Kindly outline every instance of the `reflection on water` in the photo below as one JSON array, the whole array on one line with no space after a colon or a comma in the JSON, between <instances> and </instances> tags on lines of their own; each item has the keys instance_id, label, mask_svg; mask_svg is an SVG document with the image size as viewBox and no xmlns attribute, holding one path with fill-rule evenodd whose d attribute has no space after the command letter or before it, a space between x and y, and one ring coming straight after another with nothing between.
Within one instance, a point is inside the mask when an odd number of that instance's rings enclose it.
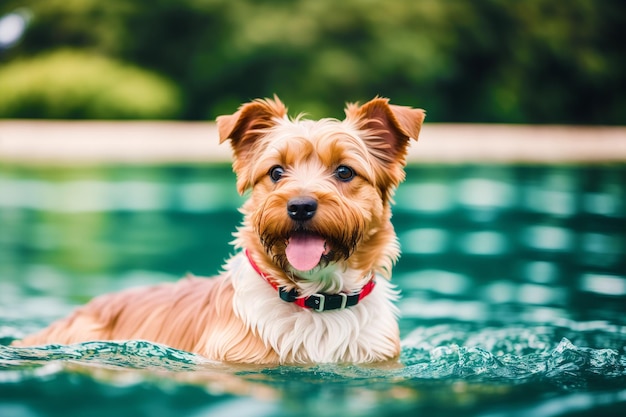
<instances>
[{"instance_id":1,"label":"reflection on water","mask_svg":"<svg viewBox=\"0 0 626 417\"><path fill-rule=\"evenodd\" d=\"M370 370L347 366L237 370L201 363L201 359L151 345L92 345L31 351L17 350L1 345L42 326L98 294L132 286L174 280L188 272L213 276L232 251L228 243L241 217L237 209L243 200L236 192L230 166L45 168L7 165L0 168L0 411L19 410L15 415L73 415L61 404L50 414L33 405L33 392L47 400L65 391L102 402L109 392L124 398L137 415L152 415L147 398L162 410L161 415L264 415L307 415L377 415L451 414L482 415L508 415L507 404L514 401L518 415L549 416L610 410L618 415L626 405L626 255L626 166L410 166L407 171L407 182L397 190L393 219L404 252L392 278L402 291L403 368ZM101 379L83 371L64 370L67 364L116 370ZM251 393L269 393L287 399L258 402ZM120 368L150 369L150 376L129 371L120 374ZM108 405L101 415L118 415L121 409ZM252 391L242 391L241 381L255 385ZM343 405L327 410L329 400ZM303 404L293 404L293 397L302 398Z\"/></svg>"},{"instance_id":2,"label":"reflection on water","mask_svg":"<svg viewBox=\"0 0 626 417\"><path fill-rule=\"evenodd\" d=\"M609 299L624 296L626 283L626 190L626 168L619 166L583 167L473 166L409 167L406 182L397 190L394 220L404 253L393 278L402 287L407 318L458 317L457 313L441 306L452 298L456 306L477 304L473 316L480 313L482 319L501 318L505 311L515 313L541 306L540 321L564 316L585 319L588 308ZM110 167L59 169L4 167L0 172L0 270L5 288L4 306L21 297L44 296L65 298L77 303L104 291L178 277L189 271L203 275L214 275L230 252L231 234L241 217L235 209L243 202L234 189L234 179L229 167L225 166L150 168ZM83 284L73 289L66 285L68 278ZM609 310L601 317L616 315Z\"/></svg>"},{"instance_id":3,"label":"reflection on water","mask_svg":"<svg viewBox=\"0 0 626 417\"><path fill-rule=\"evenodd\" d=\"M403 246L403 256L394 279L401 281L405 296L403 305L415 319L465 316L471 320L480 319L548 321L564 317L584 319L602 312L602 318L618 318L623 311L599 311L596 307L606 301L613 305L622 304L626 279L626 259L624 255L626 232L626 176L624 167L540 167L518 166L470 167L412 167L408 173L409 183L399 189L394 219ZM451 296L456 307L449 306Z\"/></svg>"}]
</instances>

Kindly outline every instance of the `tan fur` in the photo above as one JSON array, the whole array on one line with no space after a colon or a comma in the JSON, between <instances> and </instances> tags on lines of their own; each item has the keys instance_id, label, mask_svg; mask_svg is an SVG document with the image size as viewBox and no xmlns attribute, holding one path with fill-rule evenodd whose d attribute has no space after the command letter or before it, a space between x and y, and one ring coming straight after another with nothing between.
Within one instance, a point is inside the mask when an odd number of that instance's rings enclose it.
<instances>
[{"instance_id":1,"label":"tan fur","mask_svg":"<svg viewBox=\"0 0 626 417\"><path fill-rule=\"evenodd\" d=\"M272 100L258 100L245 104L234 114L217 118L220 143L230 139L234 155L233 168L237 175L237 186L240 193L253 189L242 209L244 220L236 235L235 246L241 251L227 263L224 273L211 279L188 277L178 282L99 296L70 315L38 333L15 343L22 346L50 343L72 343L91 340L145 339L200 354L218 361L254 363L363 362L386 360L398 356L400 347L393 288L386 283L400 250L390 219L391 196L404 177L403 169L409 139L417 139L424 116L423 110L390 105L387 99L376 98L361 106L352 103L346 107L346 120L323 119L318 121L287 118L285 106L276 97ZM300 195L314 198L320 205L314 217L306 222L306 230L322 236L330 246L327 259L312 270L303 273L292 268L285 256L286 243L295 227L286 211L287 201ZM246 248L253 260L279 286L297 290L302 297L321 292L332 293L359 291L375 272L379 283L372 293L357 305L343 310L317 312L280 300L276 291L258 275L242 253ZM333 172L339 165L351 167L357 174L350 182L338 181ZM286 173L277 183L267 173L276 165L284 167Z\"/></svg>"}]
</instances>

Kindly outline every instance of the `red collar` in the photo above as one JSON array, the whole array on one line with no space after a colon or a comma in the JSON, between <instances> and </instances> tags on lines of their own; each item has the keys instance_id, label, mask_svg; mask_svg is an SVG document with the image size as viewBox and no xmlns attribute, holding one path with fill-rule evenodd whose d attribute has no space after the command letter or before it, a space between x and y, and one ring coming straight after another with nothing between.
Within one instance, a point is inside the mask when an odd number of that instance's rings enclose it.
<instances>
[{"instance_id":1,"label":"red collar","mask_svg":"<svg viewBox=\"0 0 626 417\"><path fill-rule=\"evenodd\" d=\"M256 272L278 292L281 299L288 302L292 302L301 307L305 308L309 308L320 312L329 310L342 309L356 305L362 299L372 292L375 285L374 273L369 281L362 287L360 291L348 294L344 293L334 294L319 293L306 297L299 297L297 291L294 289L287 291L282 287L278 287L271 277L261 271L250 255L246 248L245 253L251 265Z\"/></svg>"}]
</instances>

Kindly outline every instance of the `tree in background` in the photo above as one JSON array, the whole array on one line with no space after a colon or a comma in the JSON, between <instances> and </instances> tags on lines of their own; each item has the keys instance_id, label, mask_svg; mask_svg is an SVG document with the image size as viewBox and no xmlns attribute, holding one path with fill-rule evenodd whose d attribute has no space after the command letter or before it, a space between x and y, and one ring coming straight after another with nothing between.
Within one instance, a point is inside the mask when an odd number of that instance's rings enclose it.
<instances>
[{"instance_id":1,"label":"tree in background","mask_svg":"<svg viewBox=\"0 0 626 417\"><path fill-rule=\"evenodd\" d=\"M626 84L626 55L621 41L625 33L626 3L621 0L520 1L496 0L471 1L405 0L314 0L7 0L0 7L0 15L22 8L33 17L21 42L0 55L0 70L16 61L52 50L71 48L132 64L172 81L180 90L177 115L163 116L204 120L235 109L240 102L277 93L295 112L306 111L313 116L333 115L339 118L345 101L364 101L376 95L388 96L394 103L427 107L429 121L606 124L624 124L626 111L626 97L618 88Z\"/></svg>"}]
</instances>

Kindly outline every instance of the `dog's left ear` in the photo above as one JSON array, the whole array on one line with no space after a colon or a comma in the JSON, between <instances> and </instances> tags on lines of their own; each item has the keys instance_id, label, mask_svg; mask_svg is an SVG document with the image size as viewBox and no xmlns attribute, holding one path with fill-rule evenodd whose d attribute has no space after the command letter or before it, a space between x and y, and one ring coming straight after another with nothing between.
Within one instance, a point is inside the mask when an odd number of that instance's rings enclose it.
<instances>
[{"instance_id":1,"label":"dog's left ear","mask_svg":"<svg viewBox=\"0 0 626 417\"><path fill-rule=\"evenodd\" d=\"M359 129L363 131L363 139L367 145L370 152L380 163L375 169L381 195L385 201L393 194L393 190L404 180L404 167L406 163L406 155L410 138L417 141L426 113L421 109L414 109L410 107L390 105L388 99L378 97L360 106L350 103L346 108L346 119L355 123Z\"/></svg>"},{"instance_id":2,"label":"dog's left ear","mask_svg":"<svg viewBox=\"0 0 626 417\"><path fill-rule=\"evenodd\" d=\"M394 187L403 180L404 176L402 168L406 163L405 159L408 147L409 139L417 140L425 117L425 110L402 106L390 105L388 99L378 97L360 106L350 103L346 108L346 119L354 121L360 129L366 133L364 139L368 145L371 152L384 166L384 176Z\"/></svg>"},{"instance_id":3,"label":"dog's left ear","mask_svg":"<svg viewBox=\"0 0 626 417\"><path fill-rule=\"evenodd\" d=\"M254 147L258 144L258 140L266 131L277 123L277 119L286 117L287 109L276 95L273 99L259 99L243 105L233 115L218 116L216 120L221 144L230 138L234 156L233 168L237 175L237 188L241 194L251 186L250 179L247 173L252 161Z\"/></svg>"}]
</instances>

